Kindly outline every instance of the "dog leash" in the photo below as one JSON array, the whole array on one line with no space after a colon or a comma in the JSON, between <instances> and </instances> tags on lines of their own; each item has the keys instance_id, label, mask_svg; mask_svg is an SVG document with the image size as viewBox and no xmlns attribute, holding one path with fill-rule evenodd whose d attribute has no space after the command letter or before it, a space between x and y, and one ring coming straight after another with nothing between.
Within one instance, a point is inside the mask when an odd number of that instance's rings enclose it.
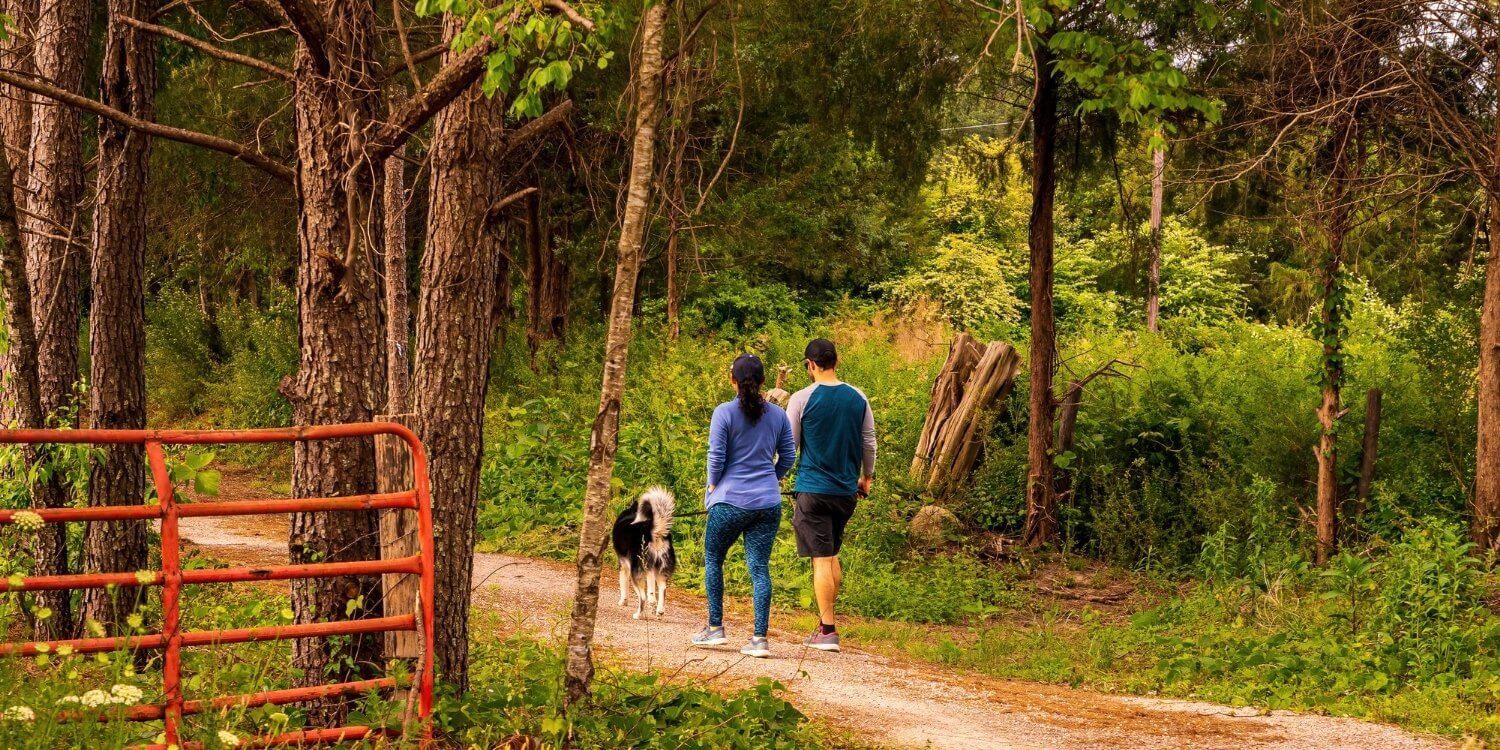
<instances>
[{"instance_id":1,"label":"dog leash","mask_svg":"<svg viewBox=\"0 0 1500 750\"><path fill-rule=\"evenodd\" d=\"M680 518L707 515L710 510L706 509L682 513L675 513L674 518ZM791 497L796 495L795 491L783 491L779 494L784 497Z\"/></svg>"}]
</instances>

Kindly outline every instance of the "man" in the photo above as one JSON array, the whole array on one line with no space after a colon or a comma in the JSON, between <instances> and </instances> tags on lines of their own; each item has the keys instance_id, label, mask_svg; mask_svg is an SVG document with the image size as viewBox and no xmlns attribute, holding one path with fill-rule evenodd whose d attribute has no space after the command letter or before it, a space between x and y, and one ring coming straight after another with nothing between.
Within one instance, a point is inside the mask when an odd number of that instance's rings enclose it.
<instances>
[{"instance_id":1,"label":"man","mask_svg":"<svg viewBox=\"0 0 1500 750\"><path fill-rule=\"evenodd\" d=\"M838 556L847 523L854 513L858 498L869 495L875 472L877 450L873 414L867 398L861 391L839 380L836 372L837 354L834 342L819 338L806 345L804 364L814 383L791 396L787 410L795 440L800 449L794 486L795 496L793 522L799 556L812 558L815 596L820 616L820 627L806 640L806 646L825 651L840 651L840 641L835 625L834 606L843 575Z\"/></svg>"}]
</instances>

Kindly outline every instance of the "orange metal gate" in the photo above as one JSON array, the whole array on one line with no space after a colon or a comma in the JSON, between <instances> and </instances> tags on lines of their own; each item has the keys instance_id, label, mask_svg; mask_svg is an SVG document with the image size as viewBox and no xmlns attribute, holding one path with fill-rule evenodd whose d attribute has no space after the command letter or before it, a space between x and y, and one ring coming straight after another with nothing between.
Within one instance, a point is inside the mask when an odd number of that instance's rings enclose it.
<instances>
[{"instance_id":1,"label":"orange metal gate","mask_svg":"<svg viewBox=\"0 0 1500 750\"><path fill-rule=\"evenodd\" d=\"M160 633L118 637L85 638L47 642L0 643L0 657L32 655L68 646L76 653L108 652L118 649L163 649L163 704L133 706L123 717L135 721L163 721L166 743L141 746L147 750L165 750L172 746L186 750L202 744L181 739L183 716L216 709L297 703L398 687L392 677L185 701L181 686L182 648L286 639L406 630L420 632L422 649L417 677L417 714L424 739L430 737L433 696L434 551L433 526L425 451L414 433L400 424L382 422L279 429L209 431L189 430L0 430L0 444L63 443L144 445L159 504L0 511L0 524L13 523L18 513L33 512L49 523L160 519L162 569L148 576L132 571L0 579L0 592L55 590L120 586L162 586L163 627ZM404 441L411 451L414 487L402 492L328 498L273 499L178 503L165 461L163 445L299 442L372 437L378 434L394 435ZM382 509L407 509L417 511L420 553L404 558L263 567L240 567L182 570L179 518L327 511L366 511ZM392 573L419 574L420 613L356 620L184 632L179 627L181 587L194 584L321 578ZM271 747L330 743L401 734L399 729L346 726L301 731L244 740L243 747Z\"/></svg>"}]
</instances>

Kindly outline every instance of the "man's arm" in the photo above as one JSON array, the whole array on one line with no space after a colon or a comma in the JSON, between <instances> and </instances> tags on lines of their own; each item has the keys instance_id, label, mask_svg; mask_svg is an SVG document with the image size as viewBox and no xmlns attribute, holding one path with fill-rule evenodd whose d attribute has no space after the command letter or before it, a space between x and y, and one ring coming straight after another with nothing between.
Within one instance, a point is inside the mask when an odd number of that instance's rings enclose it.
<instances>
[{"instance_id":1,"label":"man's arm","mask_svg":"<svg viewBox=\"0 0 1500 750\"><path fill-rule=\"evenodd\" d=\"M808 398L808 390L804 389L792 394L786 409L794 441L794 446L798 447L802 445L801 421Z\"/></svg>"},{"instance_id":2,"label":"man's arm","mask_svg":"<svg viewBox=\"0 0 1500 750\"><path fill-rule=\"evenodd\" d=\"M865 401L865 411L861 434L863 449L863 468L862 477L873 478L876 470L877 448L877 442L873 410L866 396Z\"/></svg>"},{"instance_id":3,"label":"man's arm","mask_svg":"<svg viewBox=\"0 0 1500 750\"><path fill-rule=\"evenodd\" d=\"M794 465L796 458L796 439L793 433L790 418L783 425L778 438L777 460L775 470L778 480L784 479Z\"/></svg>"}]
</instances>

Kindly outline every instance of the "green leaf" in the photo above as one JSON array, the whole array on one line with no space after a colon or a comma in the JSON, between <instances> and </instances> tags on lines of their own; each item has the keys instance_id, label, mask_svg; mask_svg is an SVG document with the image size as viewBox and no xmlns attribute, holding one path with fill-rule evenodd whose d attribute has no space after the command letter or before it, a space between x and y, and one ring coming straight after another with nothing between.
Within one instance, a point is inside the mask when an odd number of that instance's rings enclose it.
<instances>
[{"instance_id":1,"label":"green leaf","mask_svg":"<svg viewBox=\"0 0 1500 750\"><path fill-rule=\"evenodd\" d=\"M207 495L214 496L218 496L220 489L220 485L222 476L220 472L216 470L206 470L198 473L194 478L194 487L197 492Z\"/></svg>"}]
</instances>

